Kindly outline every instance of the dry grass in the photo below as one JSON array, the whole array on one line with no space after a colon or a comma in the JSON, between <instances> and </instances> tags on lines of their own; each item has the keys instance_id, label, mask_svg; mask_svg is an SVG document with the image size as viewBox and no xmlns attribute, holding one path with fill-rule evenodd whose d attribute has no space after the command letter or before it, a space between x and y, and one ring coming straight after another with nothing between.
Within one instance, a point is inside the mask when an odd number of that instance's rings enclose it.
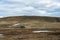
<instances>
[{"instance_id":1,"label":"dry grass","mask_svg":"<svg viewBox=\"0 0 60 40\"><path fill-rule=\"evenodd\" d=\"M12 25L19 23L25 26L25 28L41 28L39 29L46 28L60 28L60 18L54 17L46 17L34 16L17 16L13 17L8 17L0 19L0 27L3 27L1 26L6 27L12 26L13 27ZM4 25L5 24L7 25Z\"/></svg>"},{"instance_id":2,"label":"dry grass","mask_svg":"<svg viewBox=\"0 0 60 40\"><path fill-rule=\"evenodd\" d=\"M34 33L31 31L37 30L41 30L39 29L0 29L0 34L2 34L6 37L2 38L0 38L0 40L60 40L60 31L58 32L56 32L58 30L55 30L55 32L50 32L52 33L47 32L49 33ZM51 30L53 31L52 29L48 29Z\"/></svg>"},{"instance_id":3,"label":"dry grass","mask_svg":"<svg viewBox=\"0 0 60 40\"><path fill-rule=\"evenodd\" d=\"M0 38L0 40L60 40L60 18L52 17L44 17L32 16L28 17L30 16L19 16L15 17L8 17L0 19L0 34L3 34L4 37L5 36L4 38ZM31 32L34 31L38 30L36 31L40 30L43 29L43 30L46 29L51 31L55 31L53 32L49 33L51 32L45 33L46 32L42 33L35 33ZM18 23L21 23L19 24L19 27L17 26L13 26L15 27L11 26ZM20 25L21 24L26 28L21 28L20 26L22 25ZM0 35L1 37L2 35Z\"/></svg>"}]
</instances>

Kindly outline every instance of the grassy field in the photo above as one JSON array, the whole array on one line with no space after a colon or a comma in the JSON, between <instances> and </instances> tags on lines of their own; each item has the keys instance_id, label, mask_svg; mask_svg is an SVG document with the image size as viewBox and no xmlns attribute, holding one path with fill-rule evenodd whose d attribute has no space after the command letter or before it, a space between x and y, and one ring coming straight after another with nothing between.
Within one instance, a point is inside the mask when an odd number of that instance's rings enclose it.
<instances>
[{"instance_id":1,"label":"grassy field","mask_svg":"<svg viewBox=\"0 0 60 40\"><path fill-rule=\"evenodd\" d=\"M13 16L15 17L10 17L0 18L0 40L60 40L60 18L54 17L50 17L36 16ZM46 32L44 32L40 31L42 30ZM47 32L47 31L51 31L52 32ZM37 31L39 32L36 32Z\"/></svg>"},{"instance_id":2,"label":"grassy field","mask_svg":"<svg viewBox=\"0 0 60 40\"><path fill-rule=\"evenodd\" d=\"M14 16L10 17L0 18L0 27L4 27L4 28L8 27L12 27L14 26L12 25L19 24L20 27L22 25L26 28L41 28L39 29L46 28L60 28L60 18L56 17L50 17L38 16ZM15 26L13 27L18 27L19 26Z\"/></svg>"}]
</instances>

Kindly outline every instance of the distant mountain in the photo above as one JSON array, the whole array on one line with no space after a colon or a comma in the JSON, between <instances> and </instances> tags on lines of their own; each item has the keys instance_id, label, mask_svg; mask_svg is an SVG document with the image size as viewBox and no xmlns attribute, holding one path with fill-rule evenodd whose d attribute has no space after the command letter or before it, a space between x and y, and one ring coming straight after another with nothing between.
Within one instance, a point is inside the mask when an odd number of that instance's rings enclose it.
<instances>
[{"instance_id":1,"label":"distant mountain","mask_svg":"<svg viewBox=\"0 0 60 40\"><path fill-rule=\"evenodd\" d=\"M0 18L0 26L3 27L5 26L5 27L11 27L24 26L27 28L60 28L60 18L56 17L52 17L40 16L14 16L10 17ZM6 26L7 24L9 26ZM16 25L17 24L19 25ZM14 25L16 26L13 26ZM4 26L3 26L3 25L4 25Z\"/></svg>"}]
</instances>

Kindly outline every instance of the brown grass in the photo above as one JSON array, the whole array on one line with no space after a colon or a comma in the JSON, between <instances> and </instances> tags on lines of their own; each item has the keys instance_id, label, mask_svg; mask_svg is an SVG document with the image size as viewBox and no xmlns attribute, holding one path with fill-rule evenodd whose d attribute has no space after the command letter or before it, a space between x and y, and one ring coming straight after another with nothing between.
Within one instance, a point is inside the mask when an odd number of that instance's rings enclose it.
<instances>
[{"instance_id":1,"label":"brown grass","mask_svg":"<svg viewBox=\"0 0 60 40\"><path fill-rule=\"evenodd\" d=\"M4 38L0 38L0 40L59 40L60 36L59 32L60 33L60 31L58 32L55 32L57 31L59 30L55 29L57 30L54 29L48 29L53 31L54 30L56 31L54 32L49 33L51 32L45 33L34 33L31 31L40 30L42 29L0 29L0 34L4 34L5 37Z\"/></svg>"},{"instance_id":2,"label":"brown grass","mask_svg":"<svg viewBox=\"0 0 60 40\"><path fill-rule=\"evenodd\" d=\"M3 27L7 27L12 26L13 28L12 24L13 25L17 23L19 23L25 26L25 28L41 28L39 29L46 28L60 28L60 18L54 17L45 17L41 16L43 17L39 16L13 16L15 17L11 17L1 18L0 21L0 27L4 26ZM6 25L4 25L4 24L5 24ZM2 25L2 26L1 26L1 25Z\"/></svg>"}]
</instances>

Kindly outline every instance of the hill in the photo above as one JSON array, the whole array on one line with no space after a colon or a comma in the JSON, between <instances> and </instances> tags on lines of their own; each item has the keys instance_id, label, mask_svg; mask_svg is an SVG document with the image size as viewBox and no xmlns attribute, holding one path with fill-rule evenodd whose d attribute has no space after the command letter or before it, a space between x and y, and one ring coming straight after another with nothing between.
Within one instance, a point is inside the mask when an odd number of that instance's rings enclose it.
<instances>
[{"instance_id":1,"label":"hill","mask_svg":"<svg viewBox=\"0 0 60 40\"><path fill-rule=\"evenodd\" d=\"M56 17L51 17L39 16L14 16L10 17L0 18L0 27L2 27L7 28L5 27L14 28L20 28L18 27L25 28L42 28L40 29L45 28L60 28L60 18Z\"/></svg>"}]
</instances>

